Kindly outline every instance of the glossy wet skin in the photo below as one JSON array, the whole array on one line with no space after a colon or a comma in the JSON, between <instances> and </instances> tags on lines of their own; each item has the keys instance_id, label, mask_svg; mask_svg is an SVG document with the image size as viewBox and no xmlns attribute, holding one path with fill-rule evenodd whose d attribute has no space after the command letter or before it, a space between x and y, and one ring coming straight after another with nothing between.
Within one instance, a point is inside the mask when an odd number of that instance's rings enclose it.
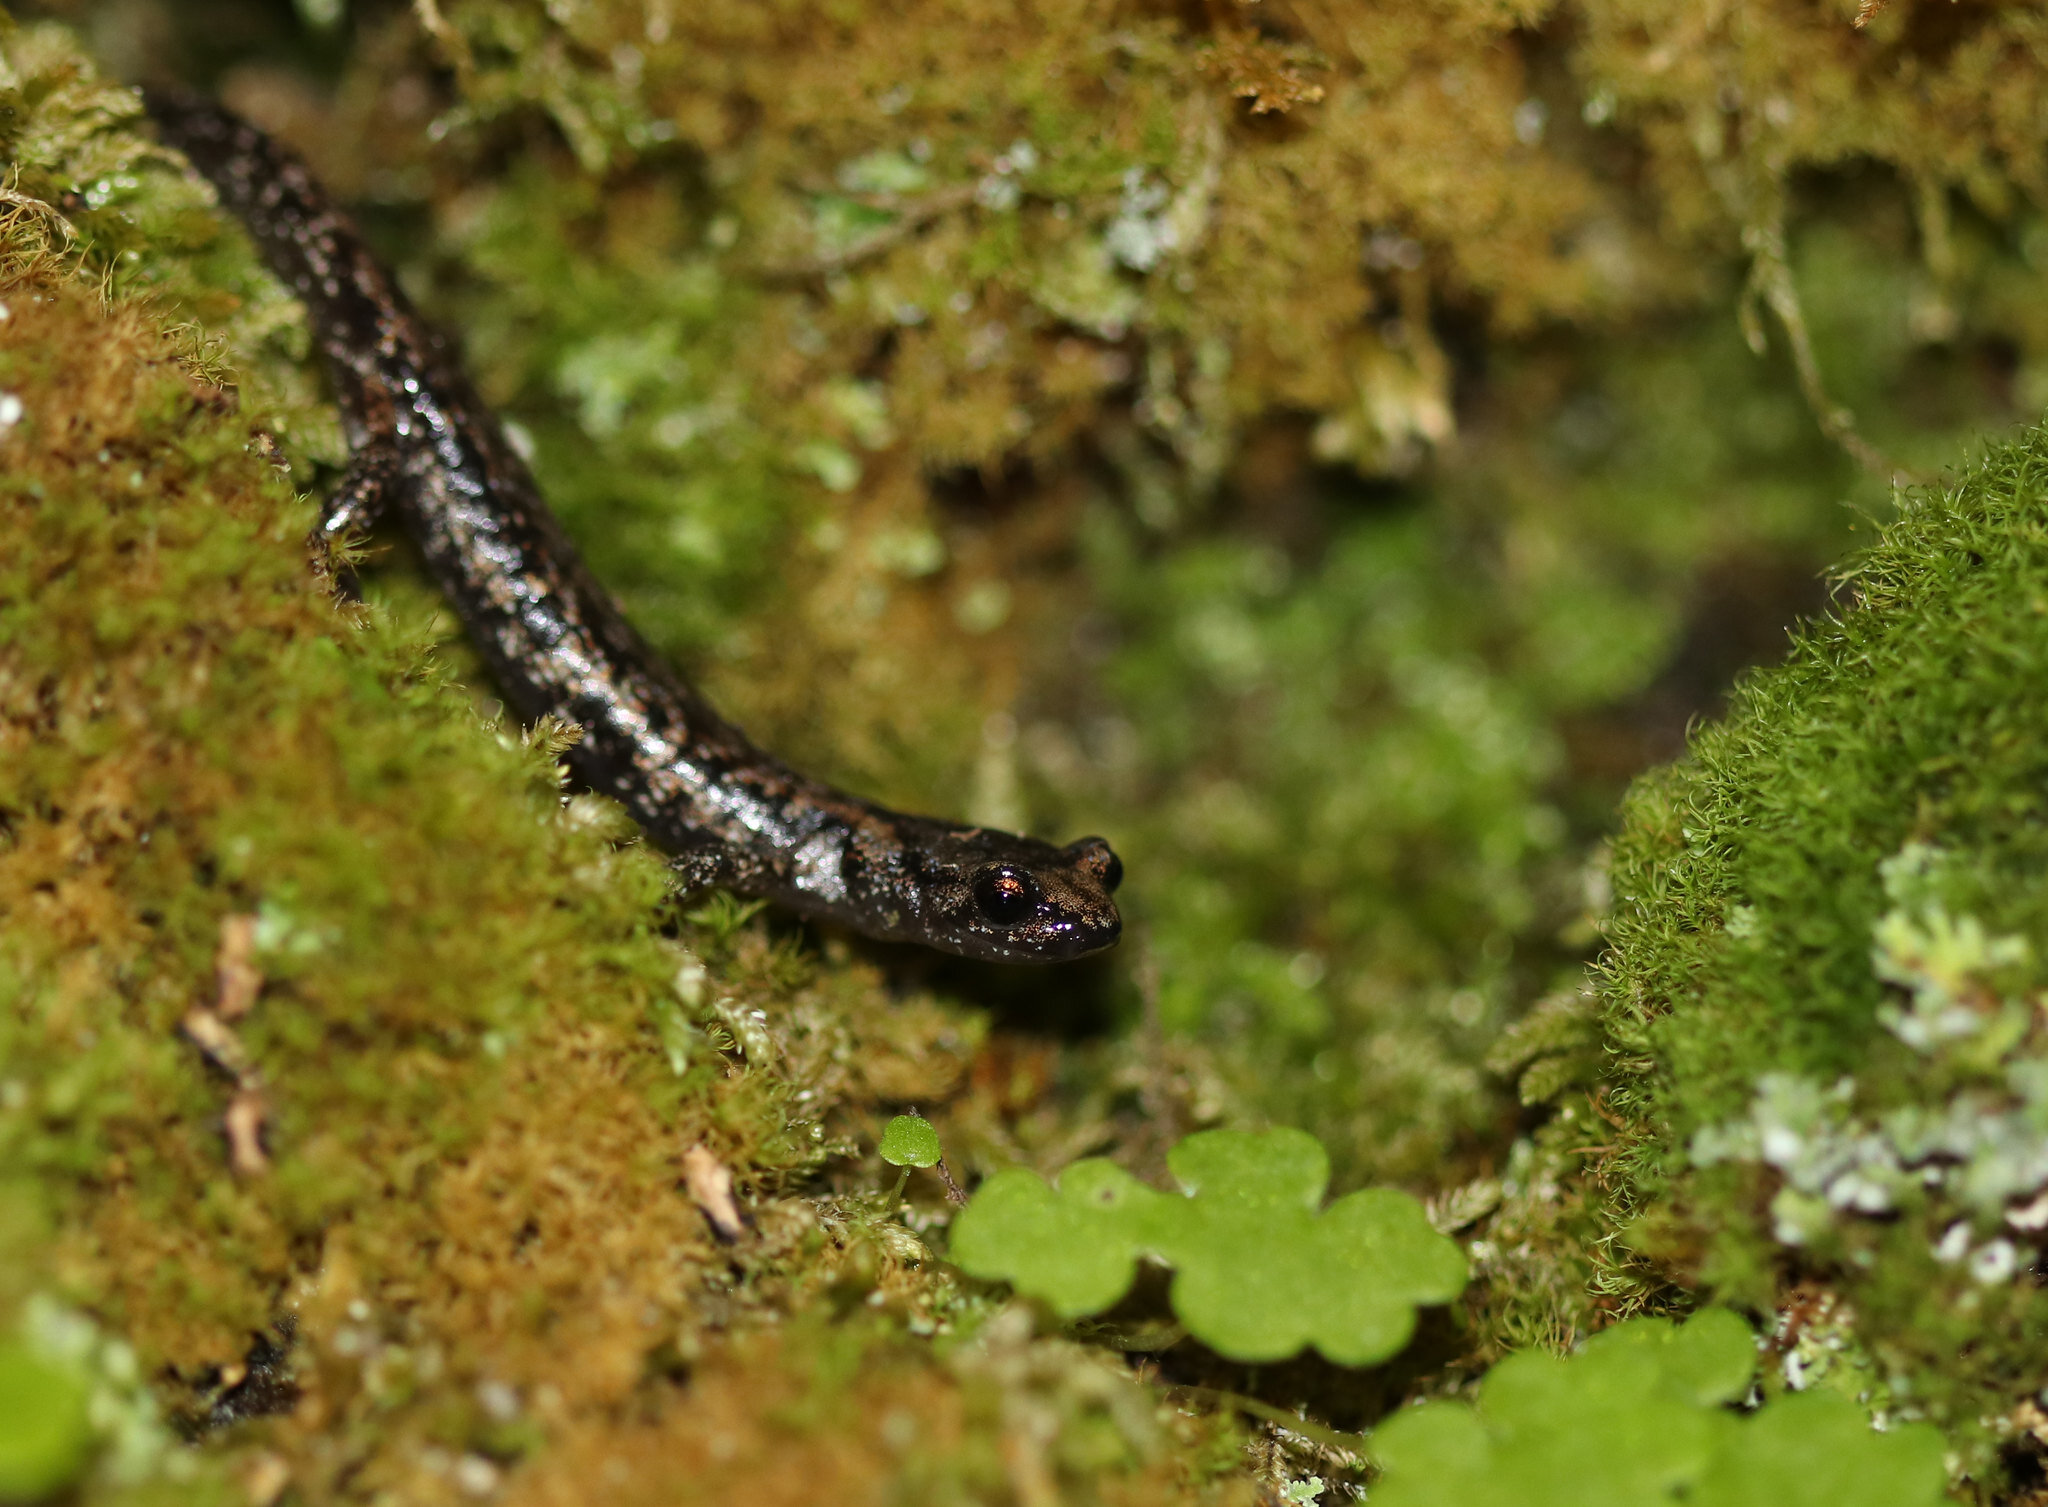
<instances>
[{"instance_id":1,"label":"glossy wet skin","mask_svg":"<svg viewBox=\"0 0 2048 1507\"><path fill-rule=\"evenodd\" d=\"M1110 895L1121 880L1121 864L1104 840L1090 837L1063 849L1001 832L965 830L935 824L906 846L918 866L916 882L906 888L922 900L922 913L908 921L900 938L987 959L1017 962L1065 960L1101 950L1114 942L1121 927Z\"/></svg>"},{"instance_id":2,"label":"glossy wet skin","mask_svg":"<svg viewBox=\"0 0 2048 1507\"><path fill-rule=\"evenodd\" d=\"M1122 867L1105 841L1091 837L1062 848L1031 838L892 811L805 777L749 743L641 640L586 568L542 500L533 479L440 336L416 316L384 268L298 162L260 133L209 101L151 94L145 102L167 142L183 151L249 231L275 272L305 301L329 370L351 449L351 469L324 510L320 535L336 539L395 511L522 719L554 715L584 732L565 758L582 779L627 807L689 885L719 885L875 936L994 962L1065 962L1114 945L1122 925L1113 898Z\"/></svg>"}]
</instances>

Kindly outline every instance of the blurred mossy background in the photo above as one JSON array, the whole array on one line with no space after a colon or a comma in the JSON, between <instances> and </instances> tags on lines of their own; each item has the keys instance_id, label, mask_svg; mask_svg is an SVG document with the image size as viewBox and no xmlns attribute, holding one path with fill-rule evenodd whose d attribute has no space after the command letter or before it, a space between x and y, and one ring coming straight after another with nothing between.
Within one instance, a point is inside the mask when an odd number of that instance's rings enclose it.
<instances>
[{"instance_id":1,"label":"blurred mossy background","mask_svg":"<svg viewBox=\"0 0 2048 1507\"><path fill-rule=\"evenodd\" d=\"M1894 483L1952 472L2048 404L2048 14L2037 4L1894 0L1858 29L1853 3L812 3L633 0L47 0L0 35L0 299L0 1313L68 1358L100 1439L89 1494L416 1500L618 1500L1245 1501L1317 1474L1334 1501L1359 1467L1293 1436L1167 1405L1166 1383L1216 1384L1353 1428L1502 1354L1713 1290L1770 1324L1795 1311L1877 1408L1931 1409L1983 1499L2024 1489L2043 1345L2025 1268L1991 1201L1947 1273L2006 1238L2005 1285L1927 1276L1926 1210L1881 1226L1920 1241L1895 1279L1839 1282L1890 1258L1860 1226L1783 1242L1764 1208L1791 1174L1731 1131L1773 1068L1834 1093L1926 948L1897 933L1893 976L1871 972L1871 924L1997 912L1950 993L2031 1001L2010 935L2048 954L2026 842L1987 880L1909 778L1781 796L1778 896L1667 867L1702 802L1740 831L1822 692L1759 691L1698 765L1640 793L1610 874L1622 793L1830 598L1826 574L1896 516ZM395 535L374 541L363 610L322 603L295 542L343 456L295 306L139 123L121 81L210 89L298 146L469 357L572 532L637 623L767 747L886 801L1062 837L1103 831L1126 860L1127 944L1098 964L1014 975L883 950L721 904L679 914L655 865L596 801L559 803L549 748L520 738ZM1422 1193L1469 1245L1478 1281L1393 1369L1232 1368L1178 1346L1134 1369L937 1267L946 1209L915 1182L909 1228L882 1215L875 1131L911 1103L934 1121L961 1176L1105 1153L1151 1175L1177 1136L1205 1126L1299 1125L1330 1147L1338 1192L1381 1181ZM1912 574L1921 555L2014 561L1983 607L2017 647L1922 736L2037 692L2039 472L2008 453L1894 533L1871 635L1907 644L1954 605ZM236 1179L219 1132L231 1089L174 1030L213 996L224 922L252 915L262 998L239 1029L270 1103L270 1171ZM1904 1103L2027 1116L2026 1032L1972 1066L1918 1052L1799 1124L1841 1136ZM1691 991L1732 904L1830 976L1734 977L1694 1035L1644 1028ZM185 1449L251 1345L290 1314L299 1406ZM732 1170L754 1225L724 1248L680 1184L693 1144ZM1953 637L1909 667L1930 698L1969 656ZM1620 891L1603 1013L1587 978ZM1828 999L1803 1036L1749 1028ZM2041 821L2022 801L1975 818L1995 833ZM2011 1338L1951 1377L1946 1353Z\"/></svg>"}]
</instances>

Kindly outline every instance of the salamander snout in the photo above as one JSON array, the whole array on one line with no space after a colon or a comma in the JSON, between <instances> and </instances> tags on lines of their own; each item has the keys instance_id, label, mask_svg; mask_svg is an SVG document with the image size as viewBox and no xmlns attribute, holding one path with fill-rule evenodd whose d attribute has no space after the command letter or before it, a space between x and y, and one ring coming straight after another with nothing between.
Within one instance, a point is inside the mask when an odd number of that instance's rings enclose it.
<instances>
[{"instance_id":1,"label":"salamander snout","mask_svg":"<svg viewBox=\"0 0 2048 1507\"><path fill-rule=\"evenodd\" d=\"M976 832L977 859L956 878L937 885L930 944L986 961L1057 962L1080 957L1113 946L1121 933L1121 919L1111 894L1122 879L1122 864L1105 840L1089 837L1062 849L1032 840Z\"/></svg>"}]
</instances>

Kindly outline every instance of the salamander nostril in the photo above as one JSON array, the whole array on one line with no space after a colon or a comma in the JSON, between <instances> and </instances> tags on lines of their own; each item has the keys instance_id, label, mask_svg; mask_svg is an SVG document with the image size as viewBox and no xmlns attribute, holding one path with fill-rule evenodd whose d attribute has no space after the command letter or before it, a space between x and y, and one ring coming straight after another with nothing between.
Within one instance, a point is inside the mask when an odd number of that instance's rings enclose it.
<instances>
[{"instance_id":1,"label":"salamander nostril","mask_svg":"<svg viewBox=\"0 0 2048 1507\"><path fill-rule=\"evenodd\" d=\"M987 919L999 925L1013 925L1029 917L1036 909L1039 897L1038 885L1028 874L1008 866L993 866L982 871L975 880L973 890L977 905Z\"/></svg>"},{"instance_id":2,"label":"salamander nostril","mask_svg":"<svg viewBox=\"0 0 2048 1507\"><path fill-rule=\"evenodd\" d=\"M1106 840L1098 836L1090 836L1072 843L1064 851L1066 858L1078 868L1092 875L1105 890L1113 893L1119 886L1123 877L1123 864Z\"/></svg>"}]
</instances>

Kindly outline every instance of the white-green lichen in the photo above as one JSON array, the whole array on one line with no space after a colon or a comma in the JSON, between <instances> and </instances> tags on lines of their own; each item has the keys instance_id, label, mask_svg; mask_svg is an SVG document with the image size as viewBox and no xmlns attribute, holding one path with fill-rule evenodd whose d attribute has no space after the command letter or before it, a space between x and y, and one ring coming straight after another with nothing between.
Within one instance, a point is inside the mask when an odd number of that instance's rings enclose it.
<instances>
[{"instance_id":1,"label":"white-green lichen","mask_svg":"<svg viewBox=\"0 0 2048 1507\"><path fill-rule=\"evenodd\" d=\"M1933 1200L1988 1228L2004 1220L2027 1232L2042 1223L2030 1200L2048 1186L2048 1063L2028 1056L2009 1060L2040 1009L2033 997L2000 994L1996 982L2029 962L2032 950L2023 936L1991 934L1974 915L1953 916L1932 893L1946 856L1935 846L1912 841L1878 867L1890 907L1873 924L1872 971L1907 997L1882 1001L1878 1020L1919 1057L1924 1090L1885 1110L1859 1104L1858 1083L1849 1075L1829 1083L1794 1072L1765 1073L1746 1115L1696 1130L1689 1149L1695 1166L1745 1162L1771 1167L1783 1180L1770 1205L1776 1238L1789 1245L1807 1245L1839 1217L1891 1215L1905 1203ZM2009 1239L1970 1248L1967 1221L1952 1225L1937 1250L1945 1262L1969 1258L1971 1274L1983 1283L2008 1279L2018 1264ZM1730 926L1730 936L1745 941L1748 926Z\"/></svg>"}]
</instances>

